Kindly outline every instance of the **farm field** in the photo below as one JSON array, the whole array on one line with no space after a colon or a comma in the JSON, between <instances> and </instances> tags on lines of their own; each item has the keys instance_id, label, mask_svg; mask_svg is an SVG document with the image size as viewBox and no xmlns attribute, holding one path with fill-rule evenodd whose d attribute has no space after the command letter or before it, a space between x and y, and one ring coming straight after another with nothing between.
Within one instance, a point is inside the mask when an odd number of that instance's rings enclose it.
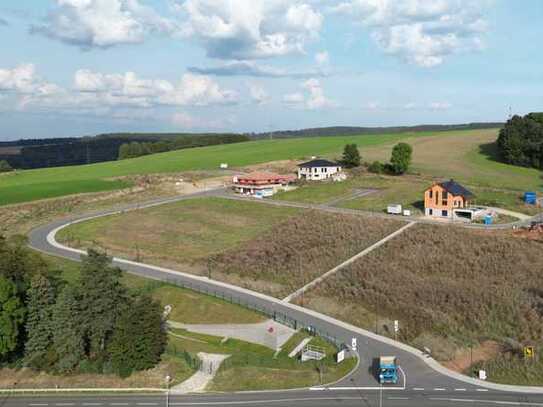
<instances>
[{"instance_id":1,"label":"farm field","mask_svg":"<svg viewBox=\"0 0 543 407\"><path fill-rule=\"evenodd\" d=\"M302 160L314 155L327 157L332 159L339 158L345 143L357 143L362 152L364 160L369 161L375 158L388 158L392 145L401 140L413 143L415 147L415 167L424 171L438 169L437 175L455 174L460 179L470 179L470 174L475 171L475 179L492 186L496 184L496 177L512 177L507 181L508 187L523 188L540 186L538 171L514 167L497 163L487 158L480 150L480 146L486 146L496 139L497 130L470 130L464 131L405 133L399 134L325 137L292 139L267 140L182 150L142 157L135 159L80 166L21 171L0 176L0 205L61 196L69 194L121 188L127 185L111 179L139 174L170 173L195 170L217 169L220 163L227 162L232 168L279 160L298 159ZM434 155L421 151L436 140L444 140ZM442 161L448 162L447 166L440 165ZM467 157L469 164L462 161Z\"/></svg>"},{"instance_id":2,"label":"farm field","mask_svg":"<svg viewBox=\"0 0 543 407\"><path fill-rule=\"evenodd\" d=\"M263 205L258 203L215 198L198 198L140 211L101 218L73 225L61 231L58 236L59 240L71 246L82 247L99 247L114 255L170 267L185 272L208 275L212 278L232 283L280 297L286 295L349 258L402 226L402 222L350 215L342 215Z\"/></svg>"},{"instance_id":3,"label":"farm field","mask_svg":"<svg viewBox=\"0 0 543 407\"><path fill-rule=\"evenodd\" d=\"M336 274L304 297L304 304L309 307L382 334L392 336L392 320L400 320L400 339L419 348L428 347L439 361L450 362L469 351L469 347L491 341L498 344L499 354L484 362L491 380L536 385L543 372L543 359L539 357L534 364L524 364L520 356L524 345L536 346L538 355L543 348L543 316L541 305L543 301L543 277L540 272L543 268L543 254L540 241L534 241L515 236L510 232L488 232L427 225L417 225L359 261Z\"/></svg>"}]
</instances>

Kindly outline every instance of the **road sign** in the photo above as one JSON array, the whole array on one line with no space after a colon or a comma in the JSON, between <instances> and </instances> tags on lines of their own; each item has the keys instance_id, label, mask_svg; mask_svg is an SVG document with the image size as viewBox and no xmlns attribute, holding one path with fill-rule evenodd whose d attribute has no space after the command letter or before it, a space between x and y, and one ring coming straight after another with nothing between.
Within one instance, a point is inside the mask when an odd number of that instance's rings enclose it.
<instances>
[{"instance_id":1,"label":"road sign","mask_svg":"<svg viewBox=\"0 0 543 407\"><path fill-rule=\"evenodd\" d=\"M345 350L342 350L337 353L337 362L338 364L344 361L345 359Z\"/></svg>"},{"instance_id":2,"label":"road sign","mask_svg":"<svg viewBox=\"0 0 543 407\"><path fill-rule=\"evenodd\" d=\"M534 348L533 346L527 346L525 347L524 348L524 357L527 359L531 359L535 357L535 353Z\"/></svg>"},{"instance_id":3,"label":"road sign","mask_svg":"<svg viewBox=\"0 0 543 407\"><path fill-rule=\"evenodd\" d=\"M352 338L351 347L353 351L357 351L357 338Z\"/></svg>"},{"instance_id":4,"label":"road sign","mask_svg":"<svg viewBox=\"0 0 543 407\"><path fill-rule=\"evenodd\" d=\"M397 333L398 333L399 329L399 322L400 321L396 320L394 322L394 332Z\"/></svg>"}]
</instances>

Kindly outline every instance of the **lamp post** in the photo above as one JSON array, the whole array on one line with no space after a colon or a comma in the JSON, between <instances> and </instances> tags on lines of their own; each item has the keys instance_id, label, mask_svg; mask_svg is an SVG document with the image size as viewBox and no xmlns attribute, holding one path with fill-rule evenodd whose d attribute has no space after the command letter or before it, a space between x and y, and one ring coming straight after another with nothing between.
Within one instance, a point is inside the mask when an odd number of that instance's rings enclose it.
<instances>
[{"instance_id":1,"label":"lamp post","mask_svg":"<svg viewBox=\"0 0 543 407\"><path fill-rule=\"evenodd\" d=\"M170 386L171 376L169 375L168 374L165 378L166 385L167 389L166 394L166 407L169 407L169 394Z\"/></svg>"}]
</instances>

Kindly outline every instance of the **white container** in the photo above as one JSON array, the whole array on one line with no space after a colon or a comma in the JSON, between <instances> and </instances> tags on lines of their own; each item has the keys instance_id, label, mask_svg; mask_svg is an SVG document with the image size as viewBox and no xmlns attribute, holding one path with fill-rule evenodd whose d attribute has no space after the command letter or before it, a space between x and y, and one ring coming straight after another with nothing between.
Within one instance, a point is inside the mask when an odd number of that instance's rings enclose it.
<instances>
[{"instance_id":1,"label":"white container","mask_svg":"<svg viewBox=\"0 0 543 407\"><path fill-rule=\"evenodd\" d=\"M221 169L228 169L228 164L226 163L221 163L220 166Z\"/></svg>"},{"instance_id":2,"label":"white container","mask_svg":"<svg viewBox=\"0 0 543 407\"><path fill-rule=\"evenodd\" d=\"M403 212L403 216L411 216L411 211L409 210L404 209Z\"/></svg>"},{"instance_id":3,"label":"white container","mask_svg":"<svg viewBox=\"0 0 543 407\"><path fill-rule=\"evenodd\" d=\"M390 214L401 215L402 213L402 206L398 204L392 204L394 205L389 205L387 208L387 213Z\"/></svg>"}]
</instances>

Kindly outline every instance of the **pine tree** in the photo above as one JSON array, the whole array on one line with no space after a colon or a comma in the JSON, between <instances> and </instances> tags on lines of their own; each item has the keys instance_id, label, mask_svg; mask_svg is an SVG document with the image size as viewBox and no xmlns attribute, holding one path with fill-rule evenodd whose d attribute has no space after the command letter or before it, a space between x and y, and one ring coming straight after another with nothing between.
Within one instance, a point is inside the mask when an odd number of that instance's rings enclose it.
<instances>
[{"instance_id":1,"label":"pine tree","mask_svg":"<svg viewBox=\"0 0 543 407\"><path fill-rule=\"evenodd\" d=\"M108 351L113 365L121 376L128 376L133 371L148 369L153 367L159 362L166 345L167 335L163 327L161 305L148 296L144 295L131 300L130 306L125 307L119 318L114 334L108 346Z\"/></svg>"},{"instance_id":2,"label":"pine tree","mask_svg":"<svg viewBox=\"0 0 543 407\"><path fill-rule=\"evenodd\" d=\"M89 249L88 255L84 258L80 276L81 312L82 321L85 328L85 336L89 344L89 350L91 358L95 358L105 350L105 344L113 332L115 325L123 304L126 303L126 290L121 283L121 270L110 266L111 259L104 254Z\"/></svg>"},{"instance_id":3,"label":"pine tree","mask_svg":"<svg viewBox=\"0 0 543 407\"><path fill-rule=\"evenodd\" d=\"M57 290L57 285L50 276L43 274L37 274L31 281L30 287L27 293L27 312L28 312L26 324L27 338L25 345L25 364L30 367L39 368L44 368L44 358L52 342L54 330L53 327L53 308L56 302Z\"/></svg>"},{"instance_id":4,"label":"pine tree","mask_svg":"<svg viewBox=\"0 0 543 407\"><path fill-rule=\"evenodd\" d=\"M0 276L0 360L18 348L21 344L23 327L25 315L25 309L24 305L17 294L17 288L15 283L4 277Z\"/></svg>"},{"instance_id":5,"label":"pine tree","mask_svg":"<svg viewBox=\"0 0 543 407\"><path fill-rule=\"evenodd\" d=\"M77 288L71 285L67 285L61 292L53 309L52 324L54 330L53 337L53 347L58 356L56 367L59 372L63 373L72 372L85 357L85 341L83 335L83 322L80 315L80 299Z\"/></svg>"}]
</instances>

